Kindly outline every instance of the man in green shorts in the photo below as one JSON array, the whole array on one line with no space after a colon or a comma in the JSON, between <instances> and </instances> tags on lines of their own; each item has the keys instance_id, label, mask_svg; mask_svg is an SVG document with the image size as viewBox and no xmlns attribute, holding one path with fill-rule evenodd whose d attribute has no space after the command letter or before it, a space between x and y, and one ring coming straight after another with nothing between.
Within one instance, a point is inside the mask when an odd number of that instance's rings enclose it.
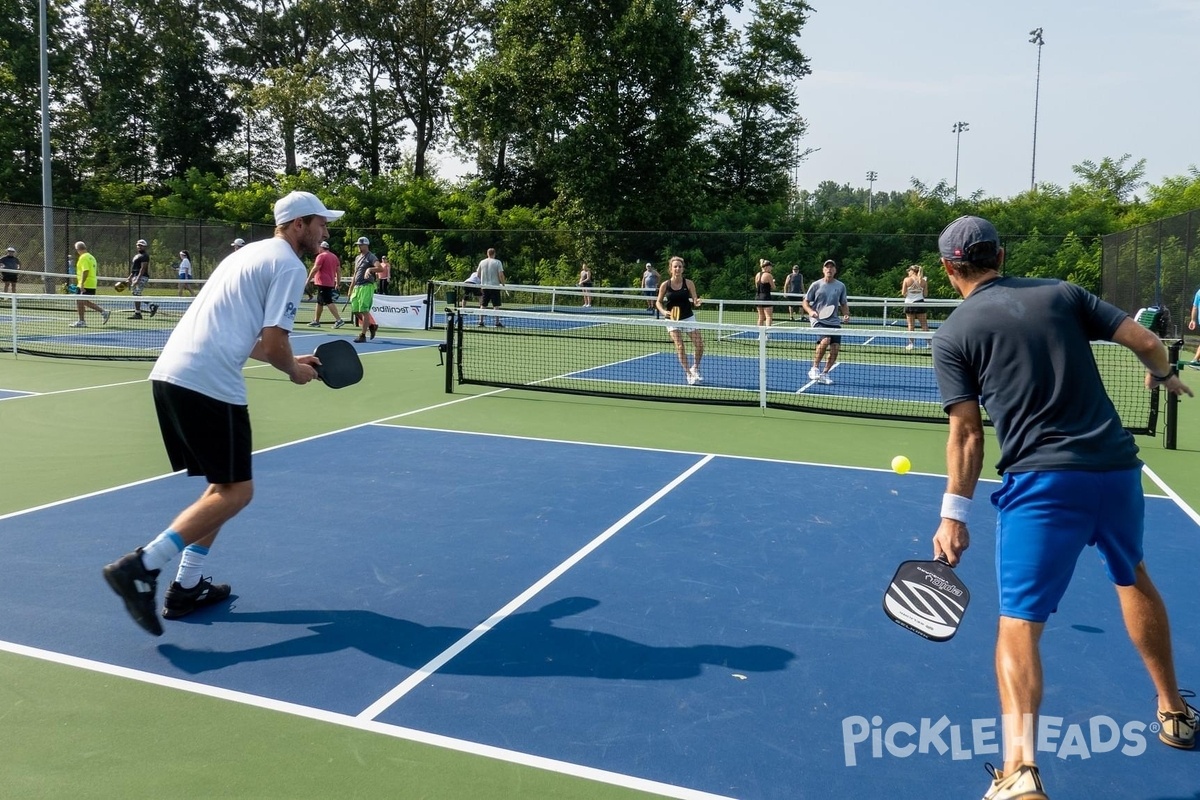
<instances>
[{"instance_id":1,"label":"man in green shorts","mask_svg":"<svg viewBox=\"0 0 1200 800\"><path fill-rule=\"evenodd\" d=\"M377 275L382 272L378 259L370 250L370 241L365 237L360 237L357 241L359 253L355 260L355 267L350 292L350 310L361 327L361 334L353 341L361 343L375 338L378 327L371 313Z\"/></svg>"}]
</instances>

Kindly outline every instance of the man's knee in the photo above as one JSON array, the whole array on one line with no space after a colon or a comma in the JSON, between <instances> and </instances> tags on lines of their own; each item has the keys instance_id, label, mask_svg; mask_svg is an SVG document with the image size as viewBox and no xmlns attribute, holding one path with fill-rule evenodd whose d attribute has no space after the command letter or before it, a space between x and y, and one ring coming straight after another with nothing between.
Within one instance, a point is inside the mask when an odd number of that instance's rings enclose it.
<instances>
[{"instance_id":1,"label":"man's knee","mask_svg":"<svg viewBox=\"0 0 1200 800\"><path fill-rule=\"evenodd\" d=\"M253 481L243 481L235 483L219 484L214 486L216 493L232 508L234 514L245 508L251 502L254 492Z\"/></svg>"}]
</instances>

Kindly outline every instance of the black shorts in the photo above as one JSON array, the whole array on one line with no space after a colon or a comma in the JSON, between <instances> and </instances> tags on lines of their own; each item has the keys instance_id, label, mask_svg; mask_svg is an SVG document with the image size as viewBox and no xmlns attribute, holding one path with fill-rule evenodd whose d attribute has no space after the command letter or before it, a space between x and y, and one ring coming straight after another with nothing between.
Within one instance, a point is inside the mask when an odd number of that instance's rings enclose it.
<instances>
[{"instance_id":1,"label":"black shorts","mask_svg":"<svg viewBox=\"0 0 1200 800\"><path fill-rule=\"evenodd\" d=\"M910 305L904 307L904 313L907 315L927 315L927 309L918 305Z\"/></svg>"},{"instance_id":2,"label":"black shorts","mask_svg":"<svg viewBox=\"0 0 1200 800\"><path fill-rule=\"evenodd\" d=\"M0 282L9 283L13 283L17 282L17 272L13 271L4 271L0 273Z\"/></svg>"},{"instance_id":3,"label":"black shorts","mask_svg":"<svg viewBox=\"0 0 1200 800\"><path fill-rule=\"evenodd\" d=\"M78 291L81 295L95 296L97 290L94 288L82 288Z\"/></svg>"},{"instance_id":4,"label":"black shorts","mask_svg":"<svg viewBox=\"0 0 1200 800\"><path fill-rule=\"evenodd\" d=\"M162 438L173 470L186 469L188 475L205 477L211 485L244 482L252 479L251 459L252 447L251 427L247 406L233 405L167 382L155 380L151 385Z\"/></svg>"},{"instance_id":5,"label":"black shorts","mask_svg":"<svg viewBox=\"0 0 1200 800\"><path fill-rule=\"evenodd\" d=\"M496 288L484 288L482 291L482 298L480 303L481 307L488 307L489 305L494 308L501 308L501 290Z\"/></svg>"},{"instance_id":6,"label":"black shorts","mask_svg":"<svg viewBox=\"0 0 1200 800\"><path fill-rule=\"evenodd\" d=\"M330 305L334 303L333 292L333 287L321 286L316 286L316 293L317 303L320 305Z\"/></svg>"},{"instance_id":7,"label":"black shorts","mask_svg":"<svg viewBox=\"0 0 1200 800\"><path fill-rule=\"evenodd\" d=\"M822 338L832 344L840 345L842 338L840 334L832 334L823 335ZM820 330L840 331L841 327L828 326L822 325L818 323L813 329Z\"/></svg>"}]
</instances>

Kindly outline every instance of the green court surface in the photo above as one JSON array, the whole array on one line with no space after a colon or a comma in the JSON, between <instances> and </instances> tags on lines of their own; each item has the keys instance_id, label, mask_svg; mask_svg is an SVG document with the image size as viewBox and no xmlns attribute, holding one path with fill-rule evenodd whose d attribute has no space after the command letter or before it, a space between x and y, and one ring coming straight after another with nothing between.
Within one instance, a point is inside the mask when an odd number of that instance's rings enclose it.
<instances>
[{"instance_id":1,"label":"green court surface","mask_svg":"<svg viewBox=\"0 0 1200 800\"><path fill-rule=\"evenodd\" d=\"M383 733L365 725L359 727L144 680L0 648L0 796L19 798L245 797L250 798L608 798L647 796L636 789ZM369 422L535 438L885 469L897 453L909 456L915 473L944 474L945 425L844 419L782 411L612 400L467 387L446 395L436 347L368 353L363 360L368 375L361 385L337 393L318 385L296 387L266 365L247 368L256 449L265 449ZM0 400L0 516L159 476L168 471L146 379L150 364L96 363L0 356L0 390L32 394ZM1145 487L1150 494L1174 493L1190 508L1200 507L1200 487L1194 479L1200 441L1195 398L1181 403L1178 450L1165 451L1161 438L1137 437L1149 471ZM316 513L312 498L296 498L295 516L280 527L327 525L329 547L354 534L339 519L334 497L329 513ZM807 496L805 486L771 486L782 516L804 503L831 501ZM601 491L604 487L511 487L513 493ZM72 587L48 578L44 592L72 592ZM989 430L986 478L998 454ZM371 472L371 452L362 453L362 476ZM1200 390L1200 372L1187 372L1183 378ZM313 562L311 580L321 580L320 563ZM0 564L0 575L21 565ZM341 475L339 486L361 476ZM84 534L90 521L78 520Z\"/></svg>"}]
</instances>

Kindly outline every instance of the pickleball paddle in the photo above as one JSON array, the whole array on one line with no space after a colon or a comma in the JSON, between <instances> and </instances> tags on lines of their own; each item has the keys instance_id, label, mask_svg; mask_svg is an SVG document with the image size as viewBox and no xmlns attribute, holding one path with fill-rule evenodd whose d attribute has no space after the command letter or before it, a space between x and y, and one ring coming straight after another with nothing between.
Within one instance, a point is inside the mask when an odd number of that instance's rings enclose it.
<instances>
[{"instance_id":1,"label":"pickleball paddle","mask_svg":"<svg viewBox=\"0 0 1200 800\"><path fill-rule=\"evenodd\" d=\"M353 344L343 338L320 344L313 353L322 362L316 368L318 378L330 388L337 389L358 383L363 378L363 369L361 361Z\"/></svg>"},{"instance_id":2,"label":"pickleball paddle","mask_svg":"<svg viewBox=\"0 0 1200 800\"><path fill-rule=\"evenodd\" d=\"M928 561L912 560L901 563L884 595L883 606L886 615L899 625L924 638L939 642L947 641L955 635L970 601L970 592L944 559Z\"/></svg>"}]
</instances>

